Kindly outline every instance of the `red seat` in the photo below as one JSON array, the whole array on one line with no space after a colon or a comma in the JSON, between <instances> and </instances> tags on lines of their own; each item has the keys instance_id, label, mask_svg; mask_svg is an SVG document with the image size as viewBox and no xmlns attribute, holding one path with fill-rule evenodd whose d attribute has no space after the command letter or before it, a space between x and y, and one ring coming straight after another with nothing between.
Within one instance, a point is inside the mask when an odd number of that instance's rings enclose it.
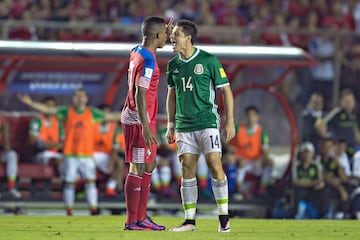
<instances>
[{"instance_id":1,"label":"red seat","mask_svg":"<svg viewBox=\"0 0 360 240\"><path fill-rule=\"evenodd\" d=\"M36 164L30 163L20 163L18 166L18 177L26 177L34 179L50 179L55 178L57 177L57 173L55 169L51 166L47 165Z\"/></svg>"}]
</instances>

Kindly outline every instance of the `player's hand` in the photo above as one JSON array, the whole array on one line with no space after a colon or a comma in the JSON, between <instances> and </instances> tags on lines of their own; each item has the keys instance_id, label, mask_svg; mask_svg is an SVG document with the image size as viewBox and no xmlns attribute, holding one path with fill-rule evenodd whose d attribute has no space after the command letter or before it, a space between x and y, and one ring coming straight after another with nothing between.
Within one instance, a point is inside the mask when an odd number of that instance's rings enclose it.
<instances>
[{"instance_id":1,"label":"player's hand","mask_svg":"<svg viewBox=\"0 0 360 240\"><path fill-rule=\"evenodd\" d=\"M153 134L151 130L148 126L143 126L142 132L143 134L144 141L146 146L151 147L152 144L157 143L156 137Z\"/></svg>"},{"instance_id":2,"label":"player's hand","mask_svg":"<svg viewBox=\"0 0 360 240\"><path fill-rule=\"evenodd\" d=\"M173 27L174 29L174 23L173 25L174 21L174 19L175 18L171 17L167 25L166 26L166 32L169 38L172 33Z\"/></svg>"},{"instance_id":3,"label":"player's hand","mask_svg":"<svg viewBox=\"0 0 360 240\"><path fill-rule=\"evenodd\" d=\"M227 121L227 123L226 123L223 135L223 140L226 144L227 143L233 138L234 138L235 134L235 129L234 122L232 121Z\"/></svg>"},{"instance_id":4,"label":"player's hand","mask_svg":"<svg viewBox=\"0 0 360 240\"><path fill-rule=\"evenodd\" d=\"M30 96L25 94L19 94L17 95L20 101L27 105L30 105L32 102L32 100Z\"/></svg>"},{"instance_id":5,"label":"player's hand","mask_svg":"<svg viewBox=\"0 0 360 240\"><path fill-rule=\"evenodd\" d=\"M173 128L168 128L166 134L167 141L170 145L171 144L175 143L175 139L174 137L175 133L175 129Z\"/></svg>"}]
</instances>

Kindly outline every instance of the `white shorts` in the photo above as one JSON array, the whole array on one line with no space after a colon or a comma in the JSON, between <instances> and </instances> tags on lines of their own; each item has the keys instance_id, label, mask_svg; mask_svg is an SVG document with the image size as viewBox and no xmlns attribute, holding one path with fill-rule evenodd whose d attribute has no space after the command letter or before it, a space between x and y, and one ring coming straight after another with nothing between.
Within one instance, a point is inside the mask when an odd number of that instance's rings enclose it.
<instances>
[{"instance_id":1,"label":"white shorts","mask_svg":"<svg viewBox=\"0 0 360 240\"><path fill-rule=\"evenodd\" d=\"M97 168L102 172L106 174L110 174L109 165L110 159L110 155L108 153L102 152L95 152L93 156L94 158L96 168Z\"/></svg>"},{"instance_id":2,"label":"white shorts","mask_svg":"<svg viewBox=\"0 0 360 240\"><path fill-rule=\"evenodd\" d=\"M58 159L62 159L64 155L58 152L46 151L44 151L39 153L35 156L35 162L41 164L48 164L50 159L54 158Z\"/></svg>"},{"instance_id":3,"label":"white shorts","mask_svg":"<svg viewBox=\"0 0 360 240\"><path fill-rule=\"evenodd\" d=\"M66 157L64 161L64 178L65 182L72 183L74 183L80 174L81 177L86 180L95 180L96 178L96 169L95 162L93 158L80 158Z\"/></svg>"},{"instance_id":4,"label":"white shorts","mask_svg":"<svg viewBox=\"0 0 360 240\"><path fill-rule=\"evenodd\" d=\"M201 153L205 154L212 152L221 152L222 147L221 144L220 132L219 129L213 128L209 128L205 129L191 132L184 132L176 133L177 154L180 156L185 153L188 153L200 155Z\"/></svg>"}]
</instances>

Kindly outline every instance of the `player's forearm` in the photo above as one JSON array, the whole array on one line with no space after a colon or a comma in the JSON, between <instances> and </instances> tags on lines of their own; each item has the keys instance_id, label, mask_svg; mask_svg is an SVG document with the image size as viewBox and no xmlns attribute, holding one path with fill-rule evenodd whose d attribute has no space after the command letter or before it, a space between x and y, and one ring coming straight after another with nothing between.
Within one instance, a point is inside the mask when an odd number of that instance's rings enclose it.
<instances>
[{"instance_id":1,"label":"player's forearm","mask_svg":"<svg viewBox=\"0 0 360 240\"><path fill-rule=\"evenodd\" d=\"M234 123L234 104L233 95L230 86L225 86L223 89L222 87L223 99L225 107L226 117L226 122L229 123Z\"/></svg>"},{"instance_id":2,"label":"player's forearm","mask_svg":"<svg viewBox=\"0 0 360 240\"><path fill-rule=\"evenodd\" d=\"M147 107L145 94L147 93L143 90L141 90L137 89L135 96L137 109L140 120L141 123L143 127L149 127L149 122L147 116Z\"/></svg>"},{"instance_id":3,"label":"player's forearm","mask_svg":"<svg viewBox=\"0 0 360 240\"><path fill-rule=\"evenodd\" d=\"M176 104L175 97L175 93L173 89L169 89L168 91L167 98L166 106L167 112L167 116L168 122L175 122Z\"/></svg>"},{"instance_id":4,"label":"player's forearm","mask_svg":"<svg viewBox=\"0 0 360 240\"><path fill-rule=\"evenodd\" d=\"M120 121L121 117L121 112L108 112L110 113L106 113L105 116L105 121L113 121L115 122Z\"/></svg>"},{"instance_id":5,"label":"player's forearm","mask_svg":"<svg viewBox=\"0 0 360 240\"><path fill-rule=\"evenodd\" d=\"M26 104L33 109L45 114L55 114L56 112L56 108L49 107L46 105L42 103L33 101L29 101L31 102L25 103Z\"/></svg>"}]
</instances>

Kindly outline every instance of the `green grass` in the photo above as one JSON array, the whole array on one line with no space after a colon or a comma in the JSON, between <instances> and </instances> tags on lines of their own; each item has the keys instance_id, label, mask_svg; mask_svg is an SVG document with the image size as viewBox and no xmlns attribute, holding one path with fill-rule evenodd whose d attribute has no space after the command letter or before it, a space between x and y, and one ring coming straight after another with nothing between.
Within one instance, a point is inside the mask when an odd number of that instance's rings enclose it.
<instances>
[{"instance_id":1,"label":"green grass","mask_svg":"<svg viewBox=\"0 0 360 240\"><path fill-rule=\"evenodd\" d=\"M332 239L342 240L349 239L360 239L360 221L314 220L304 220L300 221L292 220L265 220L231 219L231 233L217 233L217 219L197 219L197 232L177 233L167 231L157 232L123 231L124 216L100 216L96 217L84 216L73 217L57 216L0 216L0 240L21 240L25 239L38 240L51 240L55 239L60 240L94 240L98 239L105 240L109 239L126 240L205 240L217 239L236 240L242 239L247 240L255 239L264 240L278 240L297 239L305 240L314 239L318 240L325 239L327 240ZM182 218L162 217L154 217L156 221L169 227L175 226L182 222Z\"/></svg>"}]
</instances>

